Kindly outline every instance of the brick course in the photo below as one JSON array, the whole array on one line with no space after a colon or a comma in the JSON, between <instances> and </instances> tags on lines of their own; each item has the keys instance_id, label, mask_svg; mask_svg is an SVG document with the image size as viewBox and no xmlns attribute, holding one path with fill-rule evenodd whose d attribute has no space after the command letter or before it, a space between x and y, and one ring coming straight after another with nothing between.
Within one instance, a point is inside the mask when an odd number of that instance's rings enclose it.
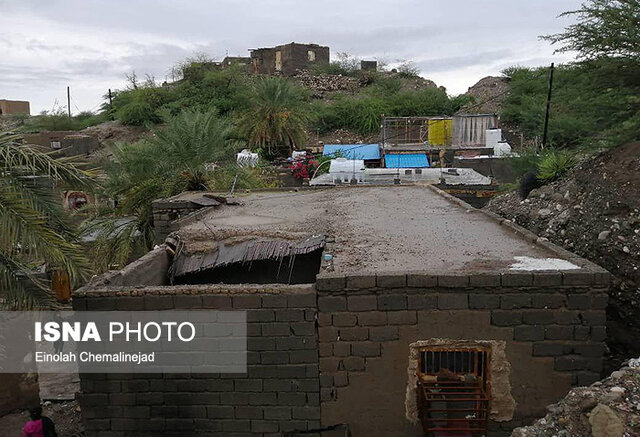
<instances>
[{"instance_id":1,"label":"brick course","mask_svg":"<svg viewBox=\"0 0 640 437\"><path fill-rule=\"evenodd\" d=\"M173 307L184 309L211 308L230 308L247 310L248 326L248 359L249 365L247 374L212 375L128 374L82 375L82 393L79 398L88 437L100 437L108 435L169 435L178 430L182 435L215 431L221 435L264 435L294 430L304 430L318 427L320 414L319 358L315 323L316 295L312 290L287 294L172 295L150 295L135 298L127 297L114 298L115 305L107 298L87 299L90 308L134 308L144 302L144 307L165 309ZM79 300L79 305L85 306L85 302Z\"/></svg>"}]
</instances>

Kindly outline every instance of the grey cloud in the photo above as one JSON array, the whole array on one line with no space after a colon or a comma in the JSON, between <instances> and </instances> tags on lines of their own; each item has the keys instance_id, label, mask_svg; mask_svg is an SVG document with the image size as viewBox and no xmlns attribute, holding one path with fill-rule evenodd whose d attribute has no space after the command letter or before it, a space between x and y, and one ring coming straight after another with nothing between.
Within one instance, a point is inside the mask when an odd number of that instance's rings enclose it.
<instances>
[{"instance_id":1,"label":"grey cloud","mask_svg":"<svg viewBox=\"0 0 640 437\"><path fill-rule=\"evenodd\" d=\"M428 59L415 59L416 64L428 75L429 72L438 72L467 67L485 64L488 62L494 62L513 56L515 52L511 49L501 49L491 51L477 52L464 56L447 57Z\"/></svg>"},{"instance_id":2,"label":"grey cloud","mask_svg":"<svg viewBox=\"0 0 640 437\"><path fill-rule=\"evenodd\" d=\"M560 31L567 22L555 19L560 12L577 8L582 0L560 0L533 2L506 0L459 0L455 2L424 0L327 0L320 2L305 0L194 0L177 2L173 0L0 0L0 27L7 30L0 37L0 49L9 55L0 58L0 97L20 91L27 100L42 101L42 88L58 89L62 83L80 81L92 90L77 98L94 105L106 83L115 88L122 85L125 73L134 70L141 76L148 72L161 81L173 64L200 50L220 59L226 54L248 56L247 49L290 42L314 42L331 46L332 53L348 52L361 58L382 58L392 62L401 59L413 59L427 78L432 73L439 75L448 89L464 90L474 83L457 83L453 77L468 77L468 69L498 74L504 67L519 63L527 65L546 64L551 61L551 51L545 42L536 40L538 35ZM42 24L36 33L24 23ZM56 60L43 66L43 55ZM91 35L91 41L84 41L86 35Z\"/></svg>"}]
</instances>

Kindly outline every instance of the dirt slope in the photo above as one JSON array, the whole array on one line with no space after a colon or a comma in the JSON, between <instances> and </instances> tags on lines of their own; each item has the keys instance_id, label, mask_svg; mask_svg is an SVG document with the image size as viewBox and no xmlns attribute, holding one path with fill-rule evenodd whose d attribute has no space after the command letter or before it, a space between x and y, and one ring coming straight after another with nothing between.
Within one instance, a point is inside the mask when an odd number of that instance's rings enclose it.
<instances>
[{"instance_id":1,"label":"dirt slope","mask_svg":"<svg viewBox=\"0 0 640 437\"><path fill-rule=\"evenodd\" d=\"M612 354L607 372L617 368L624 359L640 355L640 253L640 142L627 144L597 155L583 162L567 177L532 192L525 202L514 192L494 198L486 208L508 218L542 236L604 267L614 275L614 281L608 313L609 346Z\"/></svg>"},{"instance_id":2,"label":"dirt slope","mask_svg":"<svg viewBox=\"0 0 640 437\"><path fill-rule=\"evenodd\" d=\"M474 98L474 102L468 105L465 112L476 113L497 113L501 111L502 103L510 89L509 80L504 77L499 77L490 76L480 79L476 84L469 88L466 94Z\"/></svg>"},{"instance_id":3,"label":"dirt slope","mask_svg":"<svg viewBox=\"0 0 640 437\"><path fill-rule=\"evenodd\" d=\"M567 396L557 403L547 407L548 414L530 426L515 429L511 437L576 437L580 436L611 437L615 436L636 437L640 435L640 370L638 366L640 360L630 360L629 365L611 374L611 376L588 387L581 387L571 390Z\"/></svg>"}]
</instances>

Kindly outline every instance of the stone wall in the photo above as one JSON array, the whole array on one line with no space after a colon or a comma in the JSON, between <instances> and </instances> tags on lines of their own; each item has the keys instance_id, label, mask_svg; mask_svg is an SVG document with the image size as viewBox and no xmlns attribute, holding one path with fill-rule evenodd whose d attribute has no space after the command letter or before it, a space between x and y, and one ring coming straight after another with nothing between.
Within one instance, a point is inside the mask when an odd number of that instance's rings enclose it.
<instances>
[{"instance_id":1,"label":"stone wall","mask_svg":"<svg viewBox=\"0 0 640 437\"><path fill-rule=\"evenodd\" d=\"M251 54L252 68L255 73L266 74L282 74L288 76L292 76L296 74L298 70L304 70L315 64L328 64L330 57L330 51L329 47L312 44L302 44L293 43L270 48L264 48L252 50ZM281 52L282 67L280 71L276 71L276 52ZM308 51L315 51L315 60L311 62L308 58Z\"/></svg>"},{"instance_id":2,"label":"stone wall","mask_svg":"<svg viewBox=\"0 0 640 437\"><path fill-rule=\"evenodd\" d=\"M317 45L293 44L282 46L282 74L289 76L295 75L297 71L310 68L312 66L318 64L328 64L330 55L329 51L329 47L325 47ZM311 62L308 58L308 51L313 51L315 54L315 60Z\"/></svg>"},{"instance_id":3,"label":"stone wall","mask_svg":"<svg viewBox=\"0 0 640 437\"><path fill-rule=\"evenodd\" d=\"M92 153L99 149L100 143L97 138L92 136L73 131L45 131L37 133L22 135L26 144L37 146L42 150L53 153L56 156L70 157L72 156L87 155ZM53 149L51 145L53 141L59 142L60 149Z\"/></svg>"},{"instance_id":4,"label":"stone wall","mask_svg":"<svg viewBox=\"0 0 640 437\"><path fill-rule=\"evenodd\" d=\"M290 430L304 430L320 426L320 411L316 325L316 297L312 286L237 287L196 286L192 287L163 287L129 291L79 292L74 299L74 310L144 310L195 309L246 310L248 321L248 372L244 374L82 374L80 402L88 437L166 436L207 435L241 436L252 435L277 435Z\"/></svg>"}]
</instances>

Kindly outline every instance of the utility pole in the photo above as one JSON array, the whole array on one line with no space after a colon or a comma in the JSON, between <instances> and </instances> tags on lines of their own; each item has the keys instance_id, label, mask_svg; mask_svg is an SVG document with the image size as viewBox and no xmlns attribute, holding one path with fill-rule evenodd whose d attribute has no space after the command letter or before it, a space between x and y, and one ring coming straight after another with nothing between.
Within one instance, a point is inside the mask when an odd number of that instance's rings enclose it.
<instances>
[{"instance_id":1,"label":"utility pole","mask_svg":"<svg viewBox=\"0 0 640 437\"><path fill-rule=\"evenodd\" d=\"M112 110L113 112L112 101L112 93L111 89L108 89L109 107L109 111L110 119L113 120L113 115Z\"/></svg>"},{"instance_id":2,"label":"utility pole","mask_svg":"<svg viewBox=\"0 0 640 437\"><path fill-rule=\"evenodd\" d=\"M550 112L550 106L551 102L553 81L554 67L554 63L551 63L549 75L548 94L546 108L544 127L543 137L542 144L542 150L546 147L547 143L548 133L548 127Z\"/></svg>"},{"instance_id":3,"label":"utility pole","mask_svg":"<svg viewBox=\"0 0 640 437\"><path fill-rule=\"evenodd\" d=\"M68 110L68 116L71 117L71 113L70 98L70 88L71 87L67 86L67 92Z\"/></svg>"}]
</instances>

